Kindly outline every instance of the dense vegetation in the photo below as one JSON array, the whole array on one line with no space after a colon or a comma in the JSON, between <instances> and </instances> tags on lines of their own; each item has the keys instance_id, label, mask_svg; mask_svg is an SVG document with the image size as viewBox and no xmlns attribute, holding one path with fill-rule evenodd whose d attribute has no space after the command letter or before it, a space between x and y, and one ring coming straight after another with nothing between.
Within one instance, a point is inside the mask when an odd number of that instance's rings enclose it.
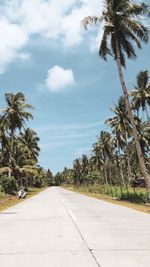
<instances>
[{"instance_id":1,"label":"dense vegetation","mask_svg":"<svg viewBox=\"0 0 150 267\"><path fill-rule=\"evenodd\" d=\"M15 94L11 93L5 93L6 107L0 110L0 191L6 193L12 193L22 186L26 188L31 187L40 187L44 186L49 183L52 178L52 174L50 170L46 171L40 166L38 164L38 158L40 150L38 142L39 142L39 138L37 134L34 130L25 127L28 120L33 118L32 113L30 112L33 108L32 106L26 103L25 97L23 93L20 92Z\"/></svg>"},{"instance_id":2,"label":"dense vegetation","mask_svg":"<svg viewBox=\"0 0 150 267\"><path fill-rule=\"evenodd\" d=\"M129 196L128 186L132 183L131 181L142 176L140 183L144 183L143 178L147 187L148 199L150 201L149 151L150 139L150 123L148 111L150 103L150 92L149 75L147 70L141 71L137 77L137 83L131 92L128 92L125 82L122 67L126 67L126 58L137 58L135 45L141 49L142 47L142 42L147 43L149 40L149 33L148 29L142 22L139 16L149 15L149 7L143 3L139 4L134 3L129 0L104 0L104 9L101 16L89 16L83 19L83 23L86 29L89 24L97 24L102 22L104 26L102 39L100 44L99 55L106 61L108 56L112 56L116 62L123 95L118 101L113 109L114 116L105 122L112 130L108 132L102 130L97 141L93 146L93 153L91 157L83 155L81 159L76 159L71 170L64 170L59 176L61 182L70 183L76 185L89 185L98 184L126 186L128 195ZM147 115L144 120L144 113Z\"/></svg>"},{"instance_id":3,"label":"dense vegetation","mask_svg":"<svg viewBox=\"0 0 150 267\"><path fill-rule=\"evenodd\" d=\"M124 198L126 193L127 193L126 199L130 199L135 197L129 194L132 192L135 196L135 187L144 187L146 186L144 178L141 175L136 149L134 143L134 139L132 135L132 129L126 108L124 98L120 97L117 104L112 109L113 116L107 119L105 123L111 129L108 131L101 131L99 136L95 143L92 146L92 153L90 156L84 155L80 158L74 159L73 166L70 170L66 168L55 176L60 184L67 184L82 187L82 190L98 192L103 194L106 193L115 197ZM148 103L150 98L150 84L148 81L148 71L143 71L138 74L137 79L136 89L128 93L134 96L130 99L133 112L134 112L134 118L140 139L140 142L146 165L148 171L150 171L150 161L149 157L150 135L149 116L147 119L147 112L150 104ZM146 103L143 110L139 100L140 94L142 99L141 103ZM139 83L145 85L142 89L137 87ZM143 190L140 192L141 198L147 200L145 196L142 195ZM139 92L142 90L146 90L147 94ZM143 102L143 95L146 95ZM133 187L132 191L130 187Z\"/></svg>"}]
</instances>

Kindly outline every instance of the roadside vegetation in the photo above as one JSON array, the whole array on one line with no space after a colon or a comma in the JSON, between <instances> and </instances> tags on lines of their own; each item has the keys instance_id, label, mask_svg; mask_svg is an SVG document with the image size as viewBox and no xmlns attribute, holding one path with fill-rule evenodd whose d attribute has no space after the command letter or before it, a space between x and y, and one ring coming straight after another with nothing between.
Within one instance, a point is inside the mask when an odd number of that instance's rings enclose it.
<instances>
[{"instance_id":1,"label":"roadside vegetation","mask_svg":"<svg viewBox=\"0 0 150 267\"><path fill-rule=\"evenodd\" d=\"M33 108L30 104L26 103L25 95L20 92L15 94L13 93L6 93L5 96L6 106L0 110L0 204L11 195L15 196L17 192L20 188L23 188L30 193L36 190L32 188L43 188L48 186L53 176L51 171L44 170L38 163L38 158L40 150L39 145L39 138L36 132L28 127L26 127L26 123L31 119L33 119L33 116L31 112Z\"/></svg>"},{"instance_id":2,"label":"roadside vegetation","mask_svg":"<svg viewBox=\"0 0 150 267\"><path fill-rule=\"evenodd\" d=\"M103 35L100 45L99 54L106 62L109 55L113 58L116 64L123 95L119 98L117 103L111 109L113 117L106 119L107 131L105 129L101 131L97 140L92 146L92 153L90 156L84 155L80 158L75 159L73 163L73 167L69 169L65 168L62 172L55 175L61 184L69 185L80 188L81 191L92 192L106 195L123 200L128 200L132 202L143 203L150 202L150 149L150 117L149 113L150 103L150 84L149 79L150 75L148 70L141 70L137 75L135 85L129 90L126 85L124 77L124 70L127 66L126 59L132 59L137 57L137 50L142 48L142 43L148 43L149 39L149 31L144 22L144 16L147 20L150 13L149 8L146 4L136 4L129 0L104 0L104 9L102 13L99 17L95 16L89 16L84 18L82 23L86 29L93 24L99 26L103 22Z\"/></svg>"}]
</instances>

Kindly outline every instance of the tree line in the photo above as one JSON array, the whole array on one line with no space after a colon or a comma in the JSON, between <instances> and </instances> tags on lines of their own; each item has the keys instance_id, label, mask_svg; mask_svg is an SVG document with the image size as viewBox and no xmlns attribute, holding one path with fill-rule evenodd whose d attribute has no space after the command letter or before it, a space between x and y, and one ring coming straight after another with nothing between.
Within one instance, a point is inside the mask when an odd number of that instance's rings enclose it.
<instances>
[{"instance_id":1,"label":"tree line","mask_svg":"<svg viewBox=\"0 0 150 267\"><path fill-rule=\"evenodd\" d=\"M105 124L109 127L109 131L101 131L97 140L92 146L92 155L90 156L84 155L80 158L75 159L73 162L73 168L69 169L65 168L59 175L61 182L69 183L80 186L81 185L93 185L94 183L98 183L116 185L129 185L137 178L141 177L141 173L136 150L132 133L132 128L126 108L124 98L122 95L112 109L113 116L105 121ZM137 77L137 83L133 91L127 92L130 96L130 101L137 129L138 129L139 139L147 169L150 170L149 150L150 142L150 126L149 113L148 113L150 105L150 88L149 75L147 70L140 72Z\"/></svg>"},{"instance_id":2,"label":"tree line","mask_svg":"<svg viewBox=\"0 0 150 267\"><path fill-rule=\"evenodd\" d=\"M146 70L140 72L137 77L137 84L132 92L129 94L125 81L123 68L126 68L126 59L137 58L137 48L142 49L142 43L148 43L149 39L149 30L143 23L141 18L150 16L150 11L149 6L144 3L135 3L129 0L104 0L104 8L102 14L99 16L89 16L84 18L82 23L86 29L90 25L94 24L98 25L103 23L103 33L99 51L99 54L106 62L109 55L115 60L118 71L121 86L123 94L114 108L114 117L107 120L106 122L111 128L113 132L102 131L98 140L93 147L93 156L90 158L83 154L82 159L77 159L74 161L73 168L68 174L72 173L74 178L74 183L80 183L84 184L86 180L90 181L91 178L87 179L87 177L91 177L90 172L97 171L102 173L102 180L105 179L105 183L113 183L118 179L120 183L127 183L134 177L142 176L145 180L148 193L148 199L150 202L150 186L149 163L149 124L150 126L148 111L150 90L148 80L148 71ZM140 107L147 114L147 122L142 121L139 115ZM100 175L98 175L98 179L100 179Z\"/></svg>"},{"instance_id":3,"label":"tree line","mask_svg":"<svg viewBox=\"0 0 150 267\"><path fill-rule=\"evenodd\" d=\"M31 119L33 119L33 116L31 112L33 110L33 106L27 103L26 102L25 95L21 92L15 93L6 93L5 96L6 107L0 110L0 186L8 193L13 191L22 186L26 187L31 186L40 187L45 185L52 176L51 170L45 171L38 163L38 159L40 150L39 143L40 139L35 131L28 127L26 129L26 123Z\"/></svg>"}]
</instances>

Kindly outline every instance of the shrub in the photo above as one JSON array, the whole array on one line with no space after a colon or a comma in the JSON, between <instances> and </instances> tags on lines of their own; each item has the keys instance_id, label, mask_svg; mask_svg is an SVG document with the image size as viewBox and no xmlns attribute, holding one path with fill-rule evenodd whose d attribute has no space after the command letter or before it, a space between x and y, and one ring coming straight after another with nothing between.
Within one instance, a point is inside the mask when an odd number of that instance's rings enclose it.
<instances>
[{"instance_id":1,"label":"shrub","mask_svg":"<svg viewBox=\"0 0 150 267\"><path fill-rule=\"evenodd\" d=\"M121 200L125 200L136 203L146 203L147 201L147 194L142 192L138 193L132 192L128 192L126 193L122 193L121 197L120 198Z\"/></svg>"},{"instance_id":2,"label":"shrub","mask_svg":"<svg viewBox=\"0 0 150 267\"><path fill-rule=\"evenodd\" d=\"M39 177L35 179L34 182L34 187L38 188L42 188L43 184L42 181L43 180L39 178L41 177Z\"/></svg>"},{"instance_id":3,"label":"shrub","mask_svg":"<svg viewBox=\"0 0 150 267\"><path fill-rule=\"evenodd\" d=\"M15 177L9 177L5 175L6 176L1 176L0 179L0 185L3 191L7 194L12 194L13 192L17 190L17 186L16 181L14 178Z\"/></svg>"},{"instance_id":4,"label":"shrub","mask_svg":"<svg viewBox=\"0 0 150 267\"><path fill-rule=\"evenodd\" d=\"M0 194L1 196L4 192L4 190L2 186L0 184Z\"/></svg>"}]
</instances>

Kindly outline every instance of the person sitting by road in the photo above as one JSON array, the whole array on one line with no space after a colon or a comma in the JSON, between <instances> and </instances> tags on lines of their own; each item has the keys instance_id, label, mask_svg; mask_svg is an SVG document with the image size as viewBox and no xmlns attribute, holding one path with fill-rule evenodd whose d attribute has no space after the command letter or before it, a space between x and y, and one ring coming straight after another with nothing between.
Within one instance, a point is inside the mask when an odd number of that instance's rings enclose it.
<instances>
[{"instance_id":1,"label":"person sitting by road","mask_svg":"<svg viewBox=\"0 0 150 267\"><path fill-rule=\"evenodd\" d=\"M26 192L24 189L20 189L18 192L18 198L25 198L27 193Z\"/></svg>"}]
</instances>

